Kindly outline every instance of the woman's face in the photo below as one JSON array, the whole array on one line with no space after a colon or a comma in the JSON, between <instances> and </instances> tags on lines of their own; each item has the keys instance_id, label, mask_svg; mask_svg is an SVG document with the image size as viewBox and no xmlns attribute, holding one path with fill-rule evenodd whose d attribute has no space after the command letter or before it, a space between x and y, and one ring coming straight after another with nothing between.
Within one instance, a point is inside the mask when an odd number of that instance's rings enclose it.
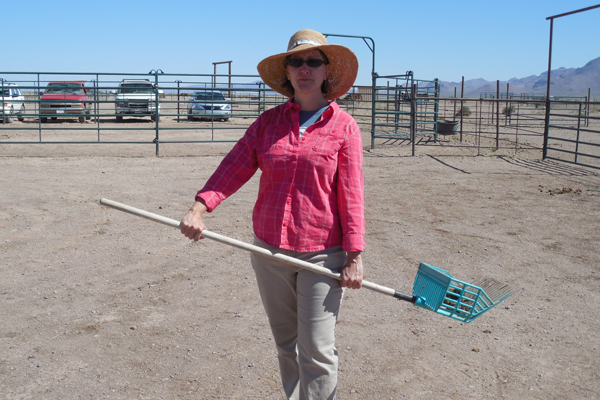
<instances>
[{"instance_id":1,"label":"woman's face","mask_svg":"<svg viewBox=\"0 0 600 400\"><path fill-rule=\"evenodd\" d=\"M305 62L300 67L294 67L290 65L286 65L286 75L295 90L295 95L302 94L312 94L316 92L321 93L321 85L329 75L329 64L323 64L318 67L309 67ZM305 61L307 60L316 59L324 61L320 52L315 49L297 53L290 56L290 59L297 59Z\"/></svg>"}]
</instances>

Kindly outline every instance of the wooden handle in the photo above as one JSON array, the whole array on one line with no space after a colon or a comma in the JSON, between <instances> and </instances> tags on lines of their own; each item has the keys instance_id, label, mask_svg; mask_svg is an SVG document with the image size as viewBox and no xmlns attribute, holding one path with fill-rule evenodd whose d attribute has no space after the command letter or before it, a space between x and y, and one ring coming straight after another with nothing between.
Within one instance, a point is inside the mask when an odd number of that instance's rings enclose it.
<instances>
[{"instance_id":1,"label":"wooden handle","mask_svg":"<svg viewBox=\"0 0 600 400\"><path fill-rule=\"evenodd\" d=\"M203 230L202 236L216 241L222 243L274 259L280 260L288 264L305 269L339 280L341 280L339 273L334 273L326 268L310 263L279 253L274 253L266 249L212 232L208 230ZM180 228L180 222L157 214L146 211L104 198L102 198L99 203L104 205L138 216L176 228ZM364 280L363 279L362 287L384 294L397 297L394 289L389 288Z\"/></svg>"}]
</instances>

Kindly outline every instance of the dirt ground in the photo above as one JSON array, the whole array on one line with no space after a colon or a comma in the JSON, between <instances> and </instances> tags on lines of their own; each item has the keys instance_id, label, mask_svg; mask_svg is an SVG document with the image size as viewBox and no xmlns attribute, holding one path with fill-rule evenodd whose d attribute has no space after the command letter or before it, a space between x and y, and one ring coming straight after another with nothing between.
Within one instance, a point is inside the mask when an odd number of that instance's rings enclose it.
<instances>
[{"instance_id":1,"label":"dirt ground","mask_svg":"<svg viewBox=\"0 0 600 400\"><path fill-rule=\"evenodd\" d=\"M99 205L99 200L104 197L176 219L183 217L195 194L233 144L164 145L158 158L150 145L59 145L0 145L0 399L284 399L279 380L276 354L247 253L206 239L194 244L176 230ZM600 251L600 171L588 168L532 158L436 154L410 156L409 146L395 145L364 150L364 169L366 194L367 248L363 256L367 280L409 293L420 261L445 269L464 281L488 275L516 287L519 292L468 325L367 290L347 291L336 332L340 360L339 399L600 399ZM248 242L252 241L251 214L258 183L257 176L206 219L210 230Z\"/></svg>"}]
</instances>

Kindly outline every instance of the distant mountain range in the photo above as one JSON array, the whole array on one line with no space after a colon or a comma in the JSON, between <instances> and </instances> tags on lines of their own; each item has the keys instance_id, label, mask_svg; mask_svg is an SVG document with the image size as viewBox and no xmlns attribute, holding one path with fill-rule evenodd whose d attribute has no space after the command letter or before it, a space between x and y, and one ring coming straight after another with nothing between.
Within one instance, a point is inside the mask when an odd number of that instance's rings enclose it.
<instances>
[{"instance_id":1,"label":"distant mountain range","mask_svg":"<svg viewBox=\"0 0 600 400\"><path fill-rule=\"evenodd\" d=\"M600 97L600 56L580 68L559 68L551 71L551 96L587 96L589 87L592 98ZM517 95L524 93L546 95L547 71L537 76L533 75L525 78L513 78L507 81L500 81L500 94L506 94L508 82L509 86L509 92ZM487 81L483 79L473 79L464 81L464 97L473 98L479 98L481 93L496 93L497 87L496 81ZM446 97L454 95L454 89L459 98L461 90L461 82L454 82L440 81L440 96Z\"/></svg>"}]
</instances>

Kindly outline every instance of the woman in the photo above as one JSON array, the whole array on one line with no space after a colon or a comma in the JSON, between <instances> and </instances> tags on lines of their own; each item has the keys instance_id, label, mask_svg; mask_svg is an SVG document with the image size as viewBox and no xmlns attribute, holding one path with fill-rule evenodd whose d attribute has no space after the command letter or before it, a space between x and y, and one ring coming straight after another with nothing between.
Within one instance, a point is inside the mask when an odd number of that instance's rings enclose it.
<instances>
[{"instance_id":1,"label":"woman","mask_svg":"<svg viewBox=\"0 0 600 400\"><path fill-rule=\"evenodd\" d=\"M338 360L334 332L344 288L360 289L363 276L361 253L364 248L364 199L362 168L362 141L360 131L354 119L339 108L333 100L347 93L354 83L358 69L358 62L353 52L344 46L328 45L325 36L313 30L300 30L291 37L287 51L262 60L257 67L261 77L270 88L290 98L286 103L264 112L248 129L196 196L196 201L181 221L181 232L190 239L199 240L205 227L201 217L240 188L260 168L261 174L258 198L253 213L254 245L317 264L341 274L341 281L289 266L253 253L251 261L277 348L283 388L289 399L334 399L336 395Z\"/></svg>"}]
</instances>

